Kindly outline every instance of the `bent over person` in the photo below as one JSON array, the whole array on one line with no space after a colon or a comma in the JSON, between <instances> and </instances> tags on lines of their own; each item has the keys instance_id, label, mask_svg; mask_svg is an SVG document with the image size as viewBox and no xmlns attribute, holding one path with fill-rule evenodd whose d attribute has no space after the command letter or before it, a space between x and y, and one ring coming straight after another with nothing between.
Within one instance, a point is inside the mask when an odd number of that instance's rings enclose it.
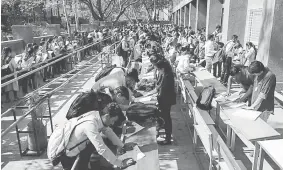
<instances>
[{"instance_id":1,"label":"bent over person","mask_svg":"<svg viewBox=\"0 0 283 170\"><path fill-rule=\"evenodd\" d=\"M90 158L91 154L96 152L100 155L104 157L108 162L114 166L125 168L133 164L134 162L132 159L128 160L129 159L122 160L118 159L108 147L104 142L102 137L100 133L102 133L115 145L119 148L124 148L125 151L133 149L133 143L125 144L125 146L122 142L111 129L110 126L117 126L121 125L124 120L125 122L125 117L119 107L116 103L109 103L100 113L97 111L92 111L85 114L81 119L85 119L88 120L76 126L71 135L68 143L66 146L67 150L65 155L61 159L61 163L64 169L65 170L70 170L72 167L78 155L80 157L79 161L77 165L77 169L82 170L88 169L88 165ZM75 146L75 148L69 151L67 151Z\"/></svg>"}]
</instances>

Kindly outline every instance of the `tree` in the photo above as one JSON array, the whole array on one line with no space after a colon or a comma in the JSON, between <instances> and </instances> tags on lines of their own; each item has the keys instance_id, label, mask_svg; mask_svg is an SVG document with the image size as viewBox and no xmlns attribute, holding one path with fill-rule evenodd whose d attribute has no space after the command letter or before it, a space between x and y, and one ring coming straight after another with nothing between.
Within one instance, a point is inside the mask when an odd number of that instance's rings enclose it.
<instances>
[{"instance_id":1,"label":"tree","mask_svg":"<svg viewBox=\"0 0 283 170\"><path fill-rule=\"evenodd\" d=\"M110 18L114 18L114 22L118 21L121 16L125 13L126 9L130 7L131 5L135 4L140 1L138 0L78 0L81 2L85 4L89 9L94 20L105 21Z\"/></svg>"},{"instance_id":2,"label":"tree","mask_svg":"<svg viewBox=\"0 0 283 170\"><path fill-rule=\"evenodd\" d=\"M159 13L159 11L161 11L166 8L170 8L172 2L171 1L173 0L140 0L140 2L134 5L133 6L134 10L138 13L143 13L145 12L149 21L156 21Z\"/></svg>"}]
</instances>

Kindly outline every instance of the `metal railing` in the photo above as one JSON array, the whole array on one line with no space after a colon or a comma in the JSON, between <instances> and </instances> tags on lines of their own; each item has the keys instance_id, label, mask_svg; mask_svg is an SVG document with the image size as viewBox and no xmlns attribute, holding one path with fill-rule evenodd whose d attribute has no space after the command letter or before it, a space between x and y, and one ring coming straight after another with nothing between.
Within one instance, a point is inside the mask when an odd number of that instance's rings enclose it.
<instances>
[{"instance_id":1,"label":"metal railing","mask_svg":"<svg viewBox=\"0 0 283 170\"><path fill-rule=\"evenodd\" d=\"M78 49L75 49L74 52L72 52L55 60L54 59L54 58L49 59L43 62L38 63L32 66L31 68L35 67L38 66L40 67L30 71L20 76L6 82L1 84L1 88L2 88L12 83L28 76L49 66L54 64L64 59L72 56L80 52L98 44L104 42L104 41L109 39L113 37L109 37L107 38L89 45L85 45L85 46ZM2 81L8 78L16 75L23 72L28 70L29 68L21 70L20 70L5 76L2 79L1 77L1 81ZM53 62L47 63L48 61L52 61L50 60L54 60ZM40 65L44 64L42 67Z\"/></svg>"},{"instance_id":2,"label":"metal railing","mask_svg":"<svg viewBox=\"0 0 283 170\"><path fill-rule=\"evenodd\" d=\"M50 118L51 131L52 130L53 132L52 116L51 114L50 97L56 92L67 84L73 79L83 72L86 71L96 65L100 62L99 60L94 63L90 62L98 58L101 54L106 52L102 52L98 54L93 58L81 66L80 67L88 66L84 68L83 68L69 78L63 83L58 87L54 89L46 94L41 98L39 100L36 105L35 105L28 111L23 115L20 118L16 119L16 114L15 110L18 109L27 109L27 106L15 106L9 109L1 115L1 118L8 115L8 114L13 113L14 118L14 122L3 131L1 133L1 137L3 137L8 134L11 130L11 129L16 128L18 142L19 146L20 154L22 155L21 145L20 140L19 133L37 133L35 132L23 131L19 131L18 128L19 123L26 117L32 113L37 107L47 100L48 100L49 114L48 118ZM114 42L110 47L108 53L115 52L116 46L121 42ZM72 70L69 72L73 72L81 68L76 68ZM111 47L114 47L113 50L111 50ZM96 71L99 70L99 66ZM38 147L37 143L35 147ZM95 73L96 72L92 73L95 74Z\"/></svg>"}]
</instances>

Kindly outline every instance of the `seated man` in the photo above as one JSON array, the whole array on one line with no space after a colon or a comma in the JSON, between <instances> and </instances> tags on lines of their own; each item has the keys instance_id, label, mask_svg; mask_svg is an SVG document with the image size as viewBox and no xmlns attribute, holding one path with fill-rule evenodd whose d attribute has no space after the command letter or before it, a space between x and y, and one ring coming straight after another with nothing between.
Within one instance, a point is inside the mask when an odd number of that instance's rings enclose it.
<instances>
[{"instance_id":1,"label":"seated man","mask_svg":"<svg viewBox=\"0 0 283 170\"><path fill-rule=\"evenodd\" d=\"M61 164L65 170L70 170L75 162L77 156L79 155L80 159L77 165L77 169L88 169L88 165L90 158L91 154L96 152L103 157L110 163L114 166L117 166L122 168L126 168L134 163L133 159L119 160L113 153L105 144L100 133L102 132L107 138L111 140L113 144L119 148L123 148L127 151L132 149L134 145L133 143L126 144L124 145L120 139L116 135L109 127L115 125L120 125L126 119L119 107L116 103L109 103L101 112L95 111L89 112L80 118L87 120L76 126L71 135L68 143L65 148L72 148L76 146L75 148L71 150L67 149L66 153L61 159Z\"/></svg>"}]
</instances>

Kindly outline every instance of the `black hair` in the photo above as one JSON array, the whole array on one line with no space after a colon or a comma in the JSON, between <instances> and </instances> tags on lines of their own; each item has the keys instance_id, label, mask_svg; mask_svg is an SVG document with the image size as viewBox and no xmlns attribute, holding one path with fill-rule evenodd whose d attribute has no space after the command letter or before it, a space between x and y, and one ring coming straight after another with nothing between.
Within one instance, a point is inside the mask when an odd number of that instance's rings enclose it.
<instances>
[{"instance_id":1,"label":"black hair","mask_svg":"<svg viewBox=\"0 0 283 170\"><path fill-rule=\"evenodd\" d=\"M37 45L33 45L33 50L35 51L39 49L39 46Z\"/></svg>"},{"instance_id":2,"label":"black hair","mask_svg":"<svg viewBox=\"0 0 283 170\"><path fill-rule=\"evenodd\" d=\"M126 98L128 101L130 96L128 88L124 86L120 86L118 87L115 89L114 88L114 93L115 95L120 94Z\"/></svg>"},{"instance_id":3,"label":"black hair","mask_svg":"<svg viewBox=\"0 0 283 170\"><path fill-rule=\"evenodd\" d=\"M216 26L217 29L222 27L219 25Z\"/></svg>"},{"instance_id":4,"label":"black hair","mask_svg":"<svg viewBox=\"0 0 283 170\"><path fill-rule=\"evenodd\" d=\"M12 51L10 47L4 47L3 50L3 55L5 56L9 55L7 54L12 52Z\"/></svg>"},{"instance_id":5,"label":"black hair","mask_svg":"<svg viewBox=\"0 0 283 170\"><path fill-rule=\"evenodd\" d=\"M134 68L132 68L128 70L126 76L133 78L136 82L139 82L139 78L138 75L139 77L138 70Z\"/></svg>"},{"instance_id":6,"label":"black hair","mask_svg":"<svg viewBox=\"0 0 283 170\"><path fill-rule=\"evenodd\" d=\"M236 35L232 35L232 39L238 39L238 36Z\"/></svg>"},{"instance_id":7,"label":"black hair","mask_svg":"<svg viewBox=\"0 0 283 170\"><path fill-rule=\"evenodd\" d=\"M265 70L265 67L262 62L258 61L253 61L250 65L248 69L249 73L251 74L260 73L260 72Z\"/></svg>"},{"instance_id":8,"label":"black hair","mask_svg":"<svg viewBox=\"0 0 283 170\"><path fill-rule=\"evenodd\" d=\"M105 108L108 104L112 102L112 101L111 97L107 94L106 94L101 91L95 92L92 90L90 91L81 93L73 102L70 107L67 113L66 117L68 120L74 117L77 117L90 111L95 111L93 110L99 111Z\"/></svg>"},{"instance_id":9,"label":"black hair","mask_svg":"<svg viewBox=\"0 0 283 170\"><path fill-rule=\"evenodd\" d=\"M177 43L175 47L176 48L182 47L182 44L178 43Z\"/></svg>"},{"instance_id":10,"label":"black hair","mask_svg":"<svg viewBox=\"0 0 283 170\"><path fill-rule=\"evenodd\" d=\"M213 34L209 34L208 36L208 40L212 40L214 37L214 35Z\"/></svg>"},{"instance_id":11,"label":"black hair","mask_svg":"<svg viewBox=\"0 0 283 170\"><path fill-rule=\"evenodd\" d=\"M243 68L248 68L243 65L235 65L234 67L233 65L230 71L230 75L233 76L234 76L239 73L242 69Z\"/></svg>"},{"instance_id":12,"label":"black hair","mask_svg":"<svg viewBox=\"0 0 283 170\"><path fill-rule=\"evenodd\" d=\"M246 45L247 46L253 47L255 51L255 57L257 54L257 50L255 46L252 42L247 42Z\"/></svg>"},{"instance_id":13,"label":"black hair","mask_svg":"<svg viewBox=\"0 0 283 170\"><path fill-rule=\"evenodd\" d=\"M126 118L123 113L122 110L117 103L113 102L111 103L109 103L100 113L101 116L108 114L110 115L108 116L112 117L110 118L118 116L118 120L115 123L116 126L118 126L122 124L122 121L123 123L126 119Z\"/></svg>"}]
</instances>

